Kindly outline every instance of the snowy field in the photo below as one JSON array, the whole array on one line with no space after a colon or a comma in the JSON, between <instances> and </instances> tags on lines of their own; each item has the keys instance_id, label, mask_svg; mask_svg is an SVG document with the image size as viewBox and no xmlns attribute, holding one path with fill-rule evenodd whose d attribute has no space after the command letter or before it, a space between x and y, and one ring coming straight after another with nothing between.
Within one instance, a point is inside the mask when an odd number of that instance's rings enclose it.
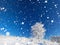
<instances>
[{"instance_id":1,"label":"snowy field","mask_svg":"<svg viewBox=\"0 0 60 45\"><path fill-rule=\"evenodd\" d=\"M58 43L49 41L47 40L45 40L41 39L43 40L33 39L35 38L32 39L21 37L20 38L16 37L6 37L2 36L2 38L0 35L0 45L60 45ZM39 41L39 42L38 43L38 41Z\"/></svg>"}]
</instances>

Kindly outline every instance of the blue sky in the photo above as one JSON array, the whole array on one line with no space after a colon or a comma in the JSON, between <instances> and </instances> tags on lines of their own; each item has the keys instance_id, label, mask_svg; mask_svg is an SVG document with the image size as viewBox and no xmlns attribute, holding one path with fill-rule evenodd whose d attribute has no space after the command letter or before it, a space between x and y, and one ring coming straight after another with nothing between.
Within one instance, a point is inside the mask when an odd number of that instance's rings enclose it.
<instances>
[{"instance_id":1,"label":"blue sky","mask_svg":"<svg viewBox=\"0 0 60 45\"><path fill-rule=\"evenodd\" d=\"M44 25L45 30L46 28L46 33L45 38L47 38L47 39L52 36L60 36L60 0L0 0L0 35L6 35L6 32L10 32L10 35L13 36L21 36L30 37L31 35L31 26L35 24L37 22L42 22ZM4 28L2 31L1 28Z\"/></svg>"}]
</instances>

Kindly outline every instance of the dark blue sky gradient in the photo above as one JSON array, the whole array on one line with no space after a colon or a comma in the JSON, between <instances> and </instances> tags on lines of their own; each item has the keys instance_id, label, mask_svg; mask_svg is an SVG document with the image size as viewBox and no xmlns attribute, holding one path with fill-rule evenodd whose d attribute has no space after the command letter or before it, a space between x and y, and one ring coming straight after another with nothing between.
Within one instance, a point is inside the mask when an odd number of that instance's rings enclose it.
<instances>
[{"instance_id":1,"label":"dark blue sky gradient","mask_svg":"<svg viewBox=\"0 0 60 45\"><path fill-rule=\"evenodd\" d=\"M24 36L29 37L31 33L31 26L35 24L37 22L41 22L46 26L44 26L46 30L46 33L45 38L49 38L51 36L60 36L60 0L47 0L47 3L45 3L45 0L38 0L40 1L36 0L30 0L32 1L26 0L0 0L0 28L5 28L9 33L10 31L10 35L13 36ZM0 35L5 35L6 32L2 31L0 31ZM3 9L1 11L1 8L5 8ZM22 24L23 21L24 24Z\"/></svg>"}]
</instances>

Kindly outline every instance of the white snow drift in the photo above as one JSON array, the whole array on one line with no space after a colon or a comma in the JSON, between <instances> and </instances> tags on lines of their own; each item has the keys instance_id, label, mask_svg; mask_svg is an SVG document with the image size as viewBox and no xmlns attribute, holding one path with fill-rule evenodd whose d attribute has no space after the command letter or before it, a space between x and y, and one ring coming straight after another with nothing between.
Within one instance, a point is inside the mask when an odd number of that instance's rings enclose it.
<instances>
[{"instance_id":1,"label":"white snow drift","mask_svg":"<svg viewBox=\"0 0 60 45\"><path fill-rule=\"evenodd\" d=\"M6 36L0 36L0 45L60 45L56 42L52 42L44 39L45 31L46 31L43 26L45 25L42 24L37 22L35 25L31 26L32 36L30 38L22 37L18 37Z\"/></svg>"}]
</instances>

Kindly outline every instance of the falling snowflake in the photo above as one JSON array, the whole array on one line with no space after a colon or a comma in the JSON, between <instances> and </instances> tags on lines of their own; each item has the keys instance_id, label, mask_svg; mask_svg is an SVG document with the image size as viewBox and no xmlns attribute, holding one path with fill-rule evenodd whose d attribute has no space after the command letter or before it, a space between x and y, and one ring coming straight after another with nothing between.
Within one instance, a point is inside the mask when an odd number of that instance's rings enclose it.
<instances>
[{"instance_id":1,"label":"falling snowflake","mask_svg":"<svg viewBox=\"0 0 60 45\"><path fill-rule=\"evenodd\" d=\"M46 3L49 1L45 0L45 4Z\"/></svg>"},{"instance_id":2,"label":"falling snowflake","mask_svg":"<svg viewBox=\"0 0 60 45\"><path fill-rule=\"evenodd\" d=\"M40 0L36 0L38 1Z\"/></svg>"},{"instance_id":3,"label":"falling snowflake","mask_svg":"<svg viewBox=\"0 0 60 45\"><path fill-rule=\"evenodd\" d=\"M24 22L20 23L23 25L24 25Z\"/></svg>"},{"instance_id":4,"label":"falling snowflake","mask_svg":"<svg viewBox=\"0 0 60 45\"><path fill-rule=\"evenodd\" d=\"M55 22L53 21L55 20L51 20L51 23Z\"/></svg>"},{"instance_id":5,"label":"falling snowflake","mask_svg":"<svg viewBox=\"0 0 60 45\"><path fill-rule=\"evenodd\" d=\"M10 32L6 32L6 36L9 36L10 34Z\"/></svg>"},{"instance_id":6,"label":"falling snowflake","mask_svg":"<svg viewBox=\"0 0 60 45\"><path fill-rule=\"evenodd\" d=\"M49 19L49 17L46 18Z\"/></svg>"},{"instance_id":7,"label":"falling snowflake","mask_svg":"<svg viewBox=\"0 0 60 45\"><path fill-rule=\"evenodd\" d=\"M54 8L57 8L57 4L53 5L56 7Z\"/></svg>"},{"instance_id":8,"label":"falling snowflake","mask_svg":"<svg viewBox=\"0 0 60 45\"><path fill-rule=\"evenodd\" d=\"M3 27L1 28L0 29L0 30L4 30L6 28Z\"/></svg>"}]
</instances>

